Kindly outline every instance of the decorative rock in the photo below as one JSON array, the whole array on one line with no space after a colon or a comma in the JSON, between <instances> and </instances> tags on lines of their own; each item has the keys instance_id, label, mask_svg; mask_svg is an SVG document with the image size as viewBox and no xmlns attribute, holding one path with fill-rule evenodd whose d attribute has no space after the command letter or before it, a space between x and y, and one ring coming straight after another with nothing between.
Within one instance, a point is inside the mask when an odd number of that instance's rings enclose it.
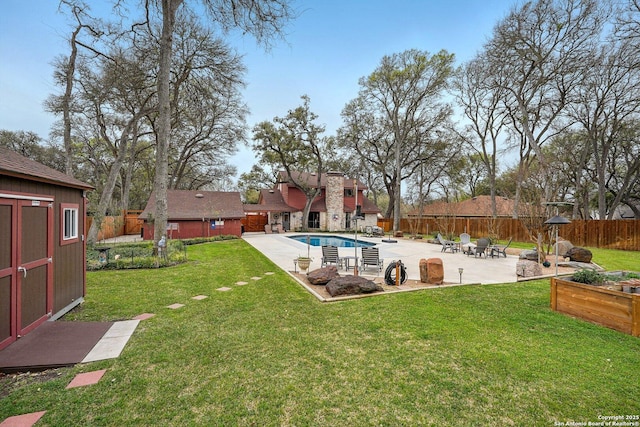
<instances>
[{"instance_id":1,"label":"decorative rock","mask_svg":"<svg viewBox=\"0 0 640 427\"><path fill-rule=\"evenodd\" d=\"M538 262L538 254L537 250L533 249L534 250L522 250L519 256L520 260L521 259Z\"/></svg>"},{"instance_id":2,"label":"decorative rock","mask_svg":"<svg viewBox=\"0 0 640 427\"><path fill-rule=\"evenodd\" d=\"M427 283L428 279L428 269L427 260L425 259L420 259L419 264L420 279L421 283Z\"/></svg>"},{"instance_id":3,"label":"decorative rock","mask_svg":"<svg viewBox=\"0 0 640 427\"><path fill-rule=\"evenodd\" d=\"M335 278L340 276L335 265L334 265L314 270L307 273L307 278L310 284L315 285L326 285L330 281Z\"/></svg>"},{"instance_id":4,"label":"decorative rock","mask_svg":"<svg viewBox=\"0 0 640 427\"><path fill-rule=\"evenodd\" d=\"M578 247L570 248L564 256L569 257L570 261L575 261L585 263L590 263L592 259L592 254L590 250L584 248Z\"/></svg>"},{"instance_id":5,"label":"decorative rock","mask_svg":"<svg viewBox=\"0 0 640 427\"><path fill-rule=\"evenodd\" d=\"M427 283L431 284L435 284L439 285L443 283L444 279L444 269L442 259L438 258L430 258L426 260L427 266Z\"/></svg>"},{"instance_id":6,"label":"decorative rock","mask_svg":"<svg viewBox=\"0 0 640 427\"><path fill-rule=\"evenodd\" d=\"M558 256L563 258L566 257L567 252L574 247L572 243L571 242L567 240L559 239L557 243L558 252ZM554 250L555 252L555 247Z\"/></svg>"},{"instance_id":7,"label":"decorative rock","mask_svg":"<svg viewBox=\"0 0 640 427\"><path fill-rule=\"evenodd\" d=\"M337 277L328 282L326 286L327 291L332 297L344 295L353 295L370 293L378 291L383 291L382 287L367 279L361 276L348 275L348 276Z\"/></svg>"},{"instance_id":8,"label":"decorative rock","mask_svg":"<svg viewBox=\"0 0 640 427\"><path fill-rule=\"evenodd\" d=\"M535 261L526 260L522 260L517 262L516 267L516 272L517 276L524 277L536 277L542 275L542 269L539 263Z\"/></svg>"}]
</instances>

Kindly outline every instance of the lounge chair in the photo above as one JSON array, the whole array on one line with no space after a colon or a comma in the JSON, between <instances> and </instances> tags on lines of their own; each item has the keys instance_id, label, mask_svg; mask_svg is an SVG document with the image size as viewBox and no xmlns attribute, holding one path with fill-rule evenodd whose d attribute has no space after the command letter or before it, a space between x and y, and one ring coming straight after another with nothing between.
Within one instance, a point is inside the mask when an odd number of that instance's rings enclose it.
<instances>
[{"instance_id":1,"label":"lounge chair","mask_svg":"<svg viewBox=\"0 0 640 427\"><path fill-rule=\"evenodd\" d=\"M442 246L441 252L446 252L447 248L448 249L453 253L458 249L457 244L453 241L444 239L440 233L438 233L437 238L437 239Z\"/></svg>"},{"instance_id":2,"label":"lounge chair","mask_svg":"<svg viewBox=\"0 0 640 427\"><path fill-rule=\"evenodd\" d=\"M383 259L379 259L379 249L376 247L363 247L361 253L362 251L361 262L361 270L363 271L369 266L373 266L377 268L378 274L383 268Z\"/></svg>"},{"instance_id":3,"label":"lounge chair","mask_svg":"<svg viewBox=\"0 0 640 427\"><path fill-rule=\"evenodd\" d=\"M484 255L485 259L487 257L487 253L490 241L488 238L481 238L476 242L476 246L474 247L470 247L469 251L468 251L467 255L474 255L474 257L476 257Z\"/></svg>"},{"instance_id":4,"label":"lounge chair","mask_svg":"<svg viewBox=\"0 0 640 427\"><path fill-rule=\"evenodd\" d=\"M501 253L506 259L506 250L510 245L512 242L513 238L512 236L507 244L508 245L498 245L498 244L490 246L490 255L493 259L494 255L494 254L498 257L499 257Z\"/></svg>"},{"instance_id":5,"label":"lounge chair","mask_svg":"<svg viewBox=\"0 0 640 427\"><path fill-rule=\"evenodd\" d=\"M336 267L342 267L343 264L343 260L340 256L339 258L338 249L336 246L322 246L322 253L323 255L321 261L321 267L325 267L328 265L336 265Z\"/></svg>"}]
</instances>

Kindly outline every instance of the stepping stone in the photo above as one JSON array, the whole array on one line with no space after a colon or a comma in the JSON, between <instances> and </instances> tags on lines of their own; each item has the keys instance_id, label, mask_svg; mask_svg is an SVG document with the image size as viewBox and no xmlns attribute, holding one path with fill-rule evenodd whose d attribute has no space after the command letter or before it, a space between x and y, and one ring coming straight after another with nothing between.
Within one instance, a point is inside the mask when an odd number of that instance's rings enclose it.
<instances>
[{"instance_id":1,"label":"stepping stone","mask_svg":"<svg viewBox=\"0 0 640 427\"><path fill-rule=\"evenodd\" d=\"M239 286L247 285L248 283L249 282L240 281L235 283L235 284Z\"/></svg>"},{"instance_id":2,"label":"stepping stone","mask_svg":"<svg viewBox=\"0 0 640 427\"><path fill-rule=\"evenodd\" d=\"M208 298L208 296L204 295L200 295L192 297L193 300L202 300Z\"/></svg>"},{"instance_id":3,"label":"stepping stone","mask_svg":"<svg viewBox=\"0 0 640 427\"><path fill-rule=\"evenodd\" d=\"M142 314L137 316L132 319L136 320L146 320L155 316L155 314L148 313L144 313Z\"/></svg>"},{"instance_id":4,"label":"stepping stone","mask_svg":"<svg viewBox=\"0 0 640 427\"><path fill-rule=\"evenodd\" d=\"M0 422L0 427L29 427L34 425L47 411L41 411L39 412L30 413L28 414L18 415L6 418L1 424Z\"/></svg>"},{"instance_id":5,"label":"stepping stone","mask_svg":"<svg viewBox=\"0 0 640 427\"><path fill-rule=\"evenodd\" d=\"M216 290L224 292L227 291L231 290L231 288L227 287L223 287L219 288Z\"/></svg>"},{"instance_id":6,"label":"stepping stone","mask_svg":"<svg viewBox=\"0 0 640 427\"><path fill-rule=\"evenodd\" d=\"M261 278L263 277L259 277L255 276L250 278L255 281L262 279Z\"/></svg>"},{"instance_id":7,"label":"stepping stone","mask_svg":"<svg viewBox=\"0 0 640 427\"><path fill-rule=\"evenodd\" d=\"M81 363L86 363L99 360L103 360L113 358L117 358L121 353L137 327L140 320L116 321L111 327L85 357Z\"/></svg>"},{"instance_id":8,"label":"stepping stone","mask_svg":"<svg viewBox=\"0 0 640 427\"><path fill-rule=\"evenodd\" d=\"M272 272L266 272L265 275L273 275L276 273Z\"/></svg>"},{"instance_id":9,"label":"stepping stone","mask_svg":"<svg viewBox=\"0 0 640 427\"><path fill-rule=\"evenodd\" d=\"M102 377L105 373L106 369L100 370L86 373L82 373L75 376L73 380L67 385L66 389L96 384Z\"/></svg>"},{"instance_id":10,"label":"stepping stone","mask_svg":"<svg viewBox=\"0 0 640 427\"><path fill-rule=\"evenodd\" d=\"M168 306L167 307L167 308L174 309L178 309L185 306L183 305L185 304L176 303Z\"/></svg>"}]
</instances>

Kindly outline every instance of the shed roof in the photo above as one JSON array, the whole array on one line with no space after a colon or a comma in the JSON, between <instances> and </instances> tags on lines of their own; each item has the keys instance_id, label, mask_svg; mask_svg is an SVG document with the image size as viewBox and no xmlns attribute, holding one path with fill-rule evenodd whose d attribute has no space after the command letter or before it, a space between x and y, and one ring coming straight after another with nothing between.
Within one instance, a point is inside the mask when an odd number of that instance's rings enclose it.
<instances>
[{"instance_id":1,"label":"shed roof","mask_svg":"<svg viewBox=\"0 0 640 427\"><path fill-rule=\"evenodd\" d=\"M198 190L167 190L168 220L182 220L211 219L233 219L244 218L245 215L239 192L204 191ZM149 214L153 215L155 208L155 193L152 193L143 212L139 216L140 219L148 219Z\"/></svg>"},{"instance_id":2,"label":"shed roof","mask_svg":"<svg viewBox=\"0 0 640 427\"><path fill-rule=\"evenodd\" d=\"M7 148L0 147L0 175L12 176L14 177L55 184L68 187L83 189L93 189L94 187L71 176L23 156L16 152Z\"/></svg>"}]
</instances>

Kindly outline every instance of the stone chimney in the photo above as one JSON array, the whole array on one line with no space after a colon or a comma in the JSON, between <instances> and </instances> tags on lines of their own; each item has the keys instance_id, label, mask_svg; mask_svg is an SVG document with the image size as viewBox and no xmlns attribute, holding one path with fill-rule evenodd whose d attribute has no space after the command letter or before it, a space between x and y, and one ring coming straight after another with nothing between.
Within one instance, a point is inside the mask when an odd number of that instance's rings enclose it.
<instances>
[{"instance_id":1,"label":"stone chimney","mask_svg":"<svg viewBox=\"0 0 640 427\"><path fill-rule=\"evenodd\" d=\"M326 229L329 231L336 231L344 229L344 177L343 173L335 171L329 171L327 174L327 178L325 192L325 199L327 211L327 218Z\"/></svg>"}]
</instances>

